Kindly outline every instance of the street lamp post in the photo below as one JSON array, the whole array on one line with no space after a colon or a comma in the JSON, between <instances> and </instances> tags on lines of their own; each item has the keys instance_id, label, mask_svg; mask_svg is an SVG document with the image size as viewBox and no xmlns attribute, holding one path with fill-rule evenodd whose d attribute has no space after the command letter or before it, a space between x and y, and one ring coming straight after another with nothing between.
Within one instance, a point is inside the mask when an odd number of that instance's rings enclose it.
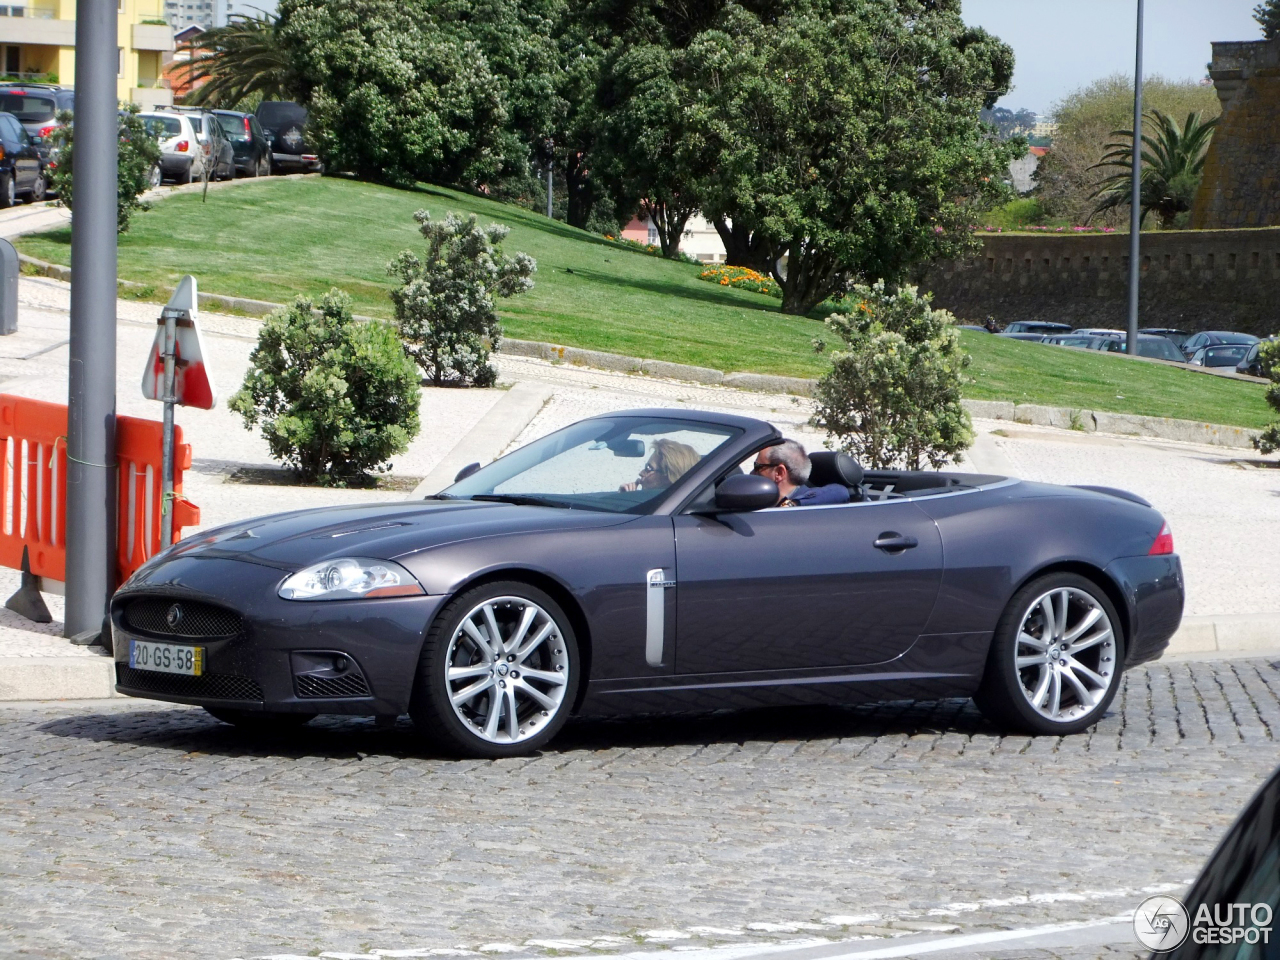
<instances>
[{"instance_id":1,"label":"street lamp post","mask_svg":"<svg viewBox=\"0 0 1280 960\"><path fill-rule=\"evenodd\" d=\"M73 168L72 265L68 393L65 636L83 643L95 642L100 633L114 581L116 497L115 416L116 347L116 210L118 143L117 92L117 0L77 0L75 69L76 105L74 128L75 155L81 159Z\"/></svg>"},{"instance_id":2,"label":"street lamp post","mask_svg":"<svg viewBox=\"0 0 1280 960\"><path fill-rule=\"evenodd\" d=\"M1143 73L1142 61L1143 43L1143 14L1144 0L1137 0L1136 53L1132 159L1130 243L1129 266L1129 293L1126 349L1131 356L1138 353L1138 315L1140 274L1141 182L1142 126L1142 95Z\"/></svg>"}]
</instances>

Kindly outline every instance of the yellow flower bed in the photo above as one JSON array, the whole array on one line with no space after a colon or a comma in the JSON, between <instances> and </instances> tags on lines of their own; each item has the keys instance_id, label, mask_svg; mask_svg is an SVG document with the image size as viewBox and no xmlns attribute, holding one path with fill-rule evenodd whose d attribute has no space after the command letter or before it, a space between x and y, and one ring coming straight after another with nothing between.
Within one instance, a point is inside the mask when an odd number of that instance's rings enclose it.
<instances>
[{"instance_id":1,"label":"yellow flower bed","mask_svg":"<svg viewBox=\"0 0 1280 960\"><path fill-rule=\"evenodd\" d=\"M712 267L702 271L699 275L699 279L721 285L744 289L778 298L782 296L781 288L774 279L749 268L725 265Z\"/></svg>"}]
</instances>

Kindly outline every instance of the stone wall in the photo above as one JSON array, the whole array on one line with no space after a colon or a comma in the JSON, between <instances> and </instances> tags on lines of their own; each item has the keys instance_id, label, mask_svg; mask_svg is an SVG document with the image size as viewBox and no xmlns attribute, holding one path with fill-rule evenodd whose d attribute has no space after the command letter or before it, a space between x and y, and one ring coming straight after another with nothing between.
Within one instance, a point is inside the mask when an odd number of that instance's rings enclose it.
<instances>
[{"instance_id":1,"label":"stone wall","mask_svg":"<svg viewBox=\"0 0 1280 960\"><path fill-rule=\"evenodd\" d=\"M916 279L923 289L933 292L935 305L949 309L965 322L982 322L989 314L1002 323L1018 320L1052 320L1080 326L1123 327L1127 318L1129 236L1116 233L1103 235L1003 235L984 237L982 255L969 260L935 264ZM1244 230L1178 231L1142 234L1140 326L1174 326L1186 330L1233 329L1266 336L1280 331L1280 228Z\"/></svg>"},{"instance_id":2,"label":"stone wall","mask_svg":"<svg viewBox=\"0 0 1280 960\"><path fill-rule=\"evenodd\" d=\"M1214 43L1210 70L1223 110L1206 156L1204 172L1193 207L1191 225L1196 228L1225 228L1280 225L1280 39L1269 41Z\"/></svg>"}]
</instances>

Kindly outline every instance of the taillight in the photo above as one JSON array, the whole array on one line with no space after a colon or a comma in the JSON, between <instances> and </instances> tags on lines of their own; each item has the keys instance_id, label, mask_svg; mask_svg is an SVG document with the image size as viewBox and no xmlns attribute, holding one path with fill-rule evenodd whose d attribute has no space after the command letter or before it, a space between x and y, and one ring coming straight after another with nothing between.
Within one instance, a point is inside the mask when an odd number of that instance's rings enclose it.
<instances>
[{"instance_id":1,"label":"taillight","mask_svg":"<svg viewBox=\"0 0 1280 960\"><path fill-rule=\"evenodd\" d=\"M175 152L188 152L190 148L189 141L185 140L180 140L175 146Z\"/></svg>"},{"instance_id":2,"label":"taillight","mask_svg":"<svg viewBox=\"0 0 1280 960\"><path fill-rule=\"evenodd\" d=\"M251 130L250 121L248 117L243 118L244 131L247 137L251 136Z\"/></svg>"},{"instance_id":3,"label":"taillight","mask_svg":"<svg viewBox=\"0 0 1280 960\"><path fill-rule=\"evenodd\" d=\"M1171 532L1167 523L1162 526L1149 551L1149 556L1166 555L1174 553L1174 545Z\"/></svg>"}]
</instances>

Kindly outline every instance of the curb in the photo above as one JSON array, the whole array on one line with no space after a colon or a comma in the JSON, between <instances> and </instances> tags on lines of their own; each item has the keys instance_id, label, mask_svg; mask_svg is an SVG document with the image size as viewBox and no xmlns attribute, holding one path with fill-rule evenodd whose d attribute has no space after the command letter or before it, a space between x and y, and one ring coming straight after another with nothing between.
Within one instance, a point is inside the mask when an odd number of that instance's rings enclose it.
<instances>
[{"instance_id":1,"label":"curb","mask_svg":"<svg viewBox=\"0 0 1280 960\"><path fill-rule=\"evenodd\" d=\"M1252 450L1260 431L1255 429L1196 421L998 401L962 400L964 406L974 417L1077 430ZM744 372L725 373L715 369L578 348L546 342L503 338L498 353L592 368L751 391L813 397L817 380ZM250 316L264 316L285 305L269 302L200 292L199 305L219 311ZM48 263L19 253L20 263L36 273L69 283L71 268ZM120 280L116 281L121 289L172 292L172 288Z\"/></svg>"}]
</instances>

